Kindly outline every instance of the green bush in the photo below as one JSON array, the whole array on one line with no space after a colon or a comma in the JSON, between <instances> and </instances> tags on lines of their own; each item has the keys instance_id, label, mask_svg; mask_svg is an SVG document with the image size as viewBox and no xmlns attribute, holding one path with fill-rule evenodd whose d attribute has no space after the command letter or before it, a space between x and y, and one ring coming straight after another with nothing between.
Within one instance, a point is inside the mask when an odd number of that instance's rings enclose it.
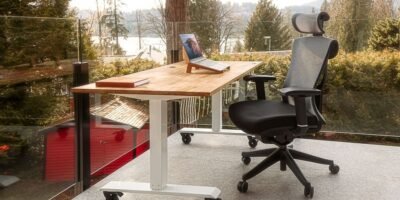
<instances>
[{"instance_id":1,"label":"green bush","mask_svg":"<svg viewBox=\"0 0 400 200\"><path fill-rule=\"evenodd\" d=\"M111 77L124 75L133 73L150 69L161 66L157 63L156 62L144 59L133 59L135 60L125 61L118 61L106 64L102 63L95 65L91 70L90 78L92 82L103 79Z\"/></svg>"},{"instance_id":2,"label":"green bush","mask_svg":"<svg viewBox=\"0 0 400 200\"><path fill-rule=\"evenodd\" d=\"M2 165L6 165L11 164L11 163L16 161L19 157L23 156L24 153L27 147L27 145L26 140L22 139L22 138L19 134L11 132L6 132L2 131L1 133L0 131L0 166Z\"/></svg>"},{"instance_id":3,"label":"green bush","mask_svg":"<svg viewBox=\"0 0 400 200\"><path fill-rule=\"evenodd\" d=\"M376 134L390 134L399 135L398 130L400 126L400 104L398 103L400 99L400 56L399 52L395 52L385 51L381 52L365 51L366 52L348 53L340 52L337 57L329 61L327 81L324 90L323 113L328 121L325 129L333 131L350 132L358 132ZM278 98L277 93L277 89L281 88L287 72L290 61L290 56L278 56L277 55L259 54L213 55L213 59L220 60L251 61L263 61L264 64L255 70L255 74L272 74L276 76L277 80L269 85L270 94L270 98Z\"/></svg>"}]
</instances>

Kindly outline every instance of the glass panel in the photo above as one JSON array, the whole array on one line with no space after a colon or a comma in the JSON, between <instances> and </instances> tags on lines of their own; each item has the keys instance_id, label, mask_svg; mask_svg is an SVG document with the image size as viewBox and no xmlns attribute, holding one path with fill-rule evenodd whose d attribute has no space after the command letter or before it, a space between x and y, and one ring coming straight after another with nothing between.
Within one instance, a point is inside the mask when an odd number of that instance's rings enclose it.
<instances>
[{"instance_id":1,"label":"glass panel","mask_svg":"<svg viewBox=\"0 0 400 200\"><path fill-rule=\"evenodd\" d=\"M356 40L347 43L334 27L338 24L348 24L353 27L362 27L366 24L366 20L333 18L326 24L327 30L326 36L339 40L341 49L337 57L329 61L328 70L328 79L324 90L323 113L327 120L327 124L323 127L323 131L328 132L360 133L378 135L398 135L400 107L396 103L400 98L400 89L398 85L398 66L400 62L398 38L395 34L399 31L398 23L389 28L394 34L392 38L394 45L381 49L372 49L372 32L378 23L385 24L389 19L393 20L396 18L374 18L367 27L371 34L367 31L357 34ZM239 29L222 44L222 48L209 48L206 42L206 48L210 52L205 51L208 57L217 60L254 60L263 61L264 65L255 70L255 74L273 74L277 77L277 81L266 85L269 99L280 100L277 89L281 87L285 78L290 62L290 47L274 47L274 39L269 37L262 37L254 38L257 45L262 43L261 47L254 47L255 50L249 49L246 45L246 28ZM181 101L181 123L187 126L203 126L210 127L211 121L211 116L210 112L211 106L210 98L198 98L194 100L190 99ZM208 39L207 32L213 32L200 27L214 27L214 22L195 22L187 24L186 32L193 32L198 38L202 38L202 33ZM236 83L224 89L223 96L224 113L228 111L228 106L233 102L238 101L238 87ZM255 87L252 83L248 83L248 98L256 99ZM296 32L291 28L289 42L298 37L307 36ZM273 22L262 22L255 23L257 27L273 27ZM227 129L232 126L227 114L223 114L224 124ZM241 47L242 52L236 51ZM196 113L194 118L191 113ZM182 22L179 26L185 26ZM200 46L203 41L199 40ZM270 45L268 40L272 41Z\"/></svg>"},{"instance_id":2,"label":"glass panel","mask_svg":"<svg viewBox=\"0 0 400 200\"><path fill-rule=\"evenodd\" d=\"M91 131L90 135L91 153L91 162L92 184L110 174L135 158L147 150L149 146L148 101L143 101L116 95L95 94L90 96L91 106ZM90 82L112 77L124 75L154 68L162 65L167 62L166 53L165 35L153 30L154 24L142 19L143 15L137 16L134 12L130 15L140 18L135 21L124 21L123 24L127 31L118 37L118 41L111 28L101 24L102 31L100 40L100 35L97 30L92 36L93 46L97 47L101 47L94 58L85 59L90 63Z\"/></svg>"},{"instance_id":3,"label":"glass panel","mask_svg":"<svg viewBox=\"0 0 400 200\"><path fill-rule=\"evenodd\" d=\"M74 184L76 174L75 165L75 143L74 139L75 131L72 116L72 97L70 91L72 83L72 63L77 61L77 22L73 19L16 17L8 17L0 16L0 63L0 189L0 199L48 199Z\"/></svg>"}]
</instances>

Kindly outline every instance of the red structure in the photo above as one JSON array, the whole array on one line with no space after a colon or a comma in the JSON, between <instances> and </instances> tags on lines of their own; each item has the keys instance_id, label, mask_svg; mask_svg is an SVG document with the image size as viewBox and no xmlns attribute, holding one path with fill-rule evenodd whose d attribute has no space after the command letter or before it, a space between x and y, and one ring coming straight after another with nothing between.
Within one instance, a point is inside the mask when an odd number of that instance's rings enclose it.
<instances>
[{"instance_id":1,"label":"red structure","mask_svg":"<svg viewBox=\"0 0 400 200\"><path fill-rule=\"evenodd\" d=\"M99 124L92 118L91 121L91 131L90 135L91 141L91 146L90 150L91 156L91 173L95 176L108 175L132 160L144 152L149 148L148 137L148 124L140 129L136 129L130 126L102 118L103 123ZM74 180L75 176L75 127L73 122L71 121L43 131L46 136L45 145L46 149L45 154L45 166L44 179L48 181L69 181Z\"/></svg>"}]
</instances>

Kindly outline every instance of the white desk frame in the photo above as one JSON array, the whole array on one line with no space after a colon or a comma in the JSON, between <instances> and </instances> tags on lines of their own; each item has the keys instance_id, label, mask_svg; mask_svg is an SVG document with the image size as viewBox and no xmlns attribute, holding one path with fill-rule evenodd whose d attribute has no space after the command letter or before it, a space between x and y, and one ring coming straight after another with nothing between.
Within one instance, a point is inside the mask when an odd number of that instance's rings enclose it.
<instances>
[{"instance_id":1,"label":"white desk frame","mask_svg":"<svg viewBox=\"0 0 400 200\"><path fill-rule=\"evenodd\" d=\"M168 184L168 162L167 133L167 101L186 98L190 98L187 96L175 96L153 95L131 95L121 94L121 96L145 100L149 100L150 118L150 183L145 183L121 181L112 181L103 186L100 190L110 192L116 192L139 193L164 195L185 196L207 198L216 199L221 195L221 190L215 187ZM178 133L211 134L236 135L247 136L247 134L242 131L238 130L222 129L222 92L221 90L212 95L212 129L202 128L184 128L178 131ZM245 81L241 80L239 82L239 100L243 100L245 96L243 88L245 87Z\"/></svg>"},{"instance_id":2,"label":"white desk frame","mask_svg":"<svg viewBox=\"0 0 400 200\"><path fill-rule=\"evenodd\" d=\"M100 190L108 192L120 192L133 193L154 194L163 195L186 196L216 199L221 195L221 190L215 187L183 185L168 184L168 168L167 127L167 101L188 98L189 96L148 95L147 95L120 94L120 96L145 100L149 100L150 128L150 183L146 183L122 181L112 181L103 186ZM235 135L247 136L247 134L239 130L222 129L222 114L223 110L222 101L222 91L220 90L212 95L212 125L211 129L201 128L183 128L176 133L212 134ZM246 84L244 80L239 80L239 100L244 100L245 96L245 90Z\"/></svg>"},{"instance_id":3,"label":"white desk frame","mask_svg":"<svg viewBox=\"0 0 400 200\"><path fill-rule=\"evenodd\" d=\"M226 135L247 136L251 136L247 134L240 130L226 129L222 129L222 115L223 111L222 100L222 91L219 91L213 95L212 96L212 119L211 128L183 128L178 131L179 133L202 134L215 134ZM238 87L239 95L239 101L241 101L245 100L246 93L246 88L247 84L244 80L240 79L238 82L240 83L236 85Z\"/></svg>"},{"instance_id":4,"label":"white desk frame","mask_svg":"<svg viewBox=\"0 0 400 200\"><path fill-rule=\"evenodd\" d=\"M216 199L220 196L221 192L219 188L213 187L199 186L183 185L167 184L168 170L167 125L167 101L176 99L189 98L186 96L174 96L152 95L120 95L127 97L145 100L149 100L150 118L150 183L145 183L121 181L112 181L103 186L100 190L108 192L117 192L138 193L151 194L166 195L183 196L198 197ZM221 90L213 96L214 101L220 100L222 96ZM221 128L222 115L215 121L215 126ZM218 105L219 110L213 114L213 116L222 111L222 101Z\"/></svg>"}]
</instances>

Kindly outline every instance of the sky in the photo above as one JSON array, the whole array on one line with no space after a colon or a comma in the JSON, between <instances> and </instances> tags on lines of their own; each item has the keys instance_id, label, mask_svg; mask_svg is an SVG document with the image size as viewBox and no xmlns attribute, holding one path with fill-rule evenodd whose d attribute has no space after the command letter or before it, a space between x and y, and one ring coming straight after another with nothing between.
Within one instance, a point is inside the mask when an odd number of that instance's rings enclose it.
<instances>
[{"instance_id":1,"label":"sky","mask_svg":"<svg viewBox=\"0 0 400 200\"><path fill-rule=\"evenodd\" d=\"M126 5L124 5L122 10L125 11L130 11L138 9L149 9L153 8L157 6L159 1L157 0L122 0L122 2ZM71 7L75 7L81 10L95 10L96 8L96 0L71 0L70 5ZM278 8L283 8L287 6L296 5L300 5L314 1L315 0L272 0ZM256 3L259 1L257 0L220 0L224 3L229 2L238 3L249 2ZM98 0L99 2L103 2L103 0Z\"/></svg>"}]
</instances>

